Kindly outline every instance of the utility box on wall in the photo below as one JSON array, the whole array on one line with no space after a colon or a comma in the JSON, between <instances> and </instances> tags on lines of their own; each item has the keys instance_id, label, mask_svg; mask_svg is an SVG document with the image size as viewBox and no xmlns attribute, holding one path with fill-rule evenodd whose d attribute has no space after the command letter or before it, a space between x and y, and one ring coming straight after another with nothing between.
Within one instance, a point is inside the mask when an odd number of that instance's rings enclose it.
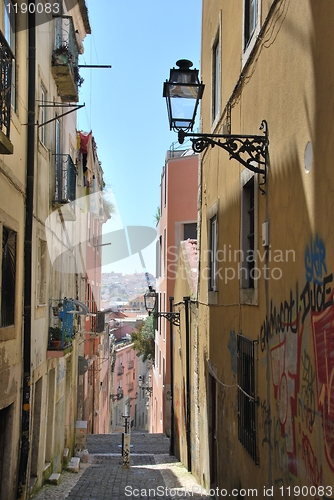
<instances>
[{"instance_id":1,"label":"utility box on wall","mask_svg":"<svg viewBox=\"0 0 334 500\"><path fill-rule=\"evenodd\" d=\"M86 449L87 426L87 421L78 421L76 422L75 441L75 452L80 451Z\"/></svg>"}]
</instances>

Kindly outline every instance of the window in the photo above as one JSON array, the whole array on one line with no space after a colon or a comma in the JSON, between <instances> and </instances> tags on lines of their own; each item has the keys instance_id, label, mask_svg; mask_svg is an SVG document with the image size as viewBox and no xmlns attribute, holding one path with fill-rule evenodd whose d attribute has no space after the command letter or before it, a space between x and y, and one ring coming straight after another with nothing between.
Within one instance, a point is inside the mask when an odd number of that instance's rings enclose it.
<instances>
[{"instance_id":1,"label":"window","mask_svg":"<svg viewBox=\"0 0 334 500\"><path fill-rule=\"evenodd\" d=\"M4 31L5 37L10 48L15 57L16 51L16 23L15 10L13 4L11 0L4 0ZM12 66L11 95L11 104L16 111L16 63L14 58Z\"/></svg>"},{"instance_id":2,"label":"window","mask_svg":"<svg viewBox=\"0 0 334 500\"><path fill-rule=\"evenodd\" d=\"M245 0L244 3L244 51L248 46L253 34L255 30L257 19L257 0Z\"/></svg>"},{"instance_id":3,"label":"window","mask_svg":"<svg viewBox=\"0 0 334 500\"><path fill-rule=\"evenodd\" d=\"M167 258L167 237L166 228L164 228L163 237L163 268L164 276L166 276Z\"/></svg>"},{"instance_id":4,"label":"window","mask_svg":"<svg viewBox=\"0 0 334 500\"><path fill-rule=\"evenodd\" d=\"M217 291L217 213L209 220L209 291Z\"/></svg>"},{"instance_id":5,"label":"window","mask_svg":"<svg viewBox=\"0 0 334 500\"><path fill-rule=\"evenodd\" d=\"M38 272L37 283L37 301L38 305L46 305L46 264L47 244L45 240L40 240L39 239L37 268Z\"/></svg>"},{"instance_id":6,"label":"window","mask_svg":"<svg viewBox=\"0 0 334 500\"><path fill-rule=\"evenodd\" d=\"M62 159L61 155L60 134L60 120L58 117L55 121L55 200L61 200L62 192L62 181L61 177L62 173Z\"/></svg>"},{"instance_id":7,"label":"window","mask_svg":"<svg viewBox=\"0 0 334 500\"><path fill-rule=\"evenodd\" d=\"M6 327L14 324L15 314L16 277L16 258L17 236L16 232L7 227L3 226L2 231L2 251L1 274L1 292L0 315L0 327Z\"/></svg>"},{"instance_id":8,"label":"window","mask_svg":"<svg viewBox=\"0 0 334 500\"><path fill-rule=\"evenodd\" d=\"M197 223L185 223L184 226L184 240L191 239L197 239Z\"/></svg>"},{"instance_id":9,"label":"window","mask_svg":"<svg viewBox=\"0 0 334 500\"><path fill-rule=\"evenodd\" d=\"M238 365L238 438L256 464L258 464L258 456L256 440L256 407L257 403L255 383L255 346L256 342L248 339L240 334L238 334L237 347L238 355L237 359Z\"/></svg>"},{"instance_id":10,"label":"window","mask_svg":"<svg viewBox=\"0 0 334 500\"><path fill-rule=\"evenodd\" d=\"M47 97L47 92L45 87L41 82L41 88L40 111L39 116L40 124L45 123L47 120L47 109L46 105ZM40 127L40 140L45 146L46 144L46 126L42 126L44 127Z\"/></svg>"},{"instance_id":11,"label":"window","mask_svg":"<svg viewBox=\"0 0 334 500\"><path fill-rule=\"evenodd\" d=\"M220 50L220 41L218 36L213 46L212 54L213 64L213 69L212 67L213 74L213 78L212 101L212 117L214 122L219 112L220 106L220 99L221 77L221 73Z\"/></svg>"},{"instance_id":12,"label":"window","mask_svg":"<svg viewBox=\"0 0 334 500\"><path fill-rule=\"evenodd\" d=\"M242 288L254 288L254 278L256 277L255 268L255 197L254 176L253 176L244 184L242 192L242 248L241 284Z\"/></svg>"},{"instance_id":13,"label":"window","mask_svg":"<svg viewBox=\"0 0 334 500\"><path fill-rule=\"evenodd\" d=\"M242 51L242 66L244 66L248 59L253 49L260 31L261 23L261 0L244 0L243 30Z\"/></svg>"}]
</instances>

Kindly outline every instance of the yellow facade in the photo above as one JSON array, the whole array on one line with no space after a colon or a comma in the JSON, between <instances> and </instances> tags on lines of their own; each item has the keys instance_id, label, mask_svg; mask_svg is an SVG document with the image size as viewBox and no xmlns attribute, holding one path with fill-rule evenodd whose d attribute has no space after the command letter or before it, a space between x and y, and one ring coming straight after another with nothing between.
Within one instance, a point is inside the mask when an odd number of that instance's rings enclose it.
<instances>
[{"instance_id":1,"label":"yellow facade","mask_svg":"<svg viewBox=\"0 0 334 500\"><path fill-rule=\"evenodd\" d=\"M321 2L302 0L297 2L260 0L254 2L229 0L203 0L201 75L205 87L201 111L202 133L249 135L261 135L260 125L263 119L268 123L269 150L267 183L262 186L263 177L246 169L221 148L208 148L201 155L201 194L198 312L198 410L194 418L194 472L206 488L255 489L263 496L263 488L273 488L274 498L289 496L294 487L303 487L309 498L334 497L334 360L333 297L334 241L330 217L334 184L332 161L334 147L331 141L334 74L330 60L334 5L330 0ZM249 210L252 214L254 243L251 250L255 260L252 267L248 267L246 238ZM245 13L248 5L255 8L254 30L245 49ZM213 220L216 220L215 283L210 289ZM219 93L216 103L217 113L214 117L214 81L218 53ZM248 210L250 191L254 197ZM255 351L247 351L248 344Z\"/></svg>"}]
</instances>

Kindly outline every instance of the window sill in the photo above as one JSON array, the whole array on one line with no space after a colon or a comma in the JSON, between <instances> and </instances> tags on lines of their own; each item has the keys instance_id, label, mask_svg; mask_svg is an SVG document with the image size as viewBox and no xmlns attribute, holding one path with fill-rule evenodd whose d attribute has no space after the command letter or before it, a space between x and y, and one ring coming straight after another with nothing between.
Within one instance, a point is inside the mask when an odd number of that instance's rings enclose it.
<instances>
[{"instance_id":1,"label":"window sill","mask_svg":"<svg viewBox=\"0 0 334 500\"><path fill-rule=\"evenodd\" d=\"M4 133L0 130L0 154L8 155L13 153L14 148L12 143L11 142Z\"/></svg>"},{"instance_id":2,"label":"window sill","mask_svg":"<svg viewBox=\"0 0 334 500\"><path fill-rule=\"evenodd\" d=\"M218 303L218 291L210 291L209 289L208 294L208 304L211 305L217 305Z\"/></svg>"},{"instance_id":3,"label":"window sill","mask_svg":"<svg viewBox=\"0 0 334 500\"><path fill-rule=\"evenodd\" d=\"M240 289L240 302L241 304L254 305L254 306L258 305L258 297L257 288L250 288L248 289Z\"/></svg>"}]
</instances>

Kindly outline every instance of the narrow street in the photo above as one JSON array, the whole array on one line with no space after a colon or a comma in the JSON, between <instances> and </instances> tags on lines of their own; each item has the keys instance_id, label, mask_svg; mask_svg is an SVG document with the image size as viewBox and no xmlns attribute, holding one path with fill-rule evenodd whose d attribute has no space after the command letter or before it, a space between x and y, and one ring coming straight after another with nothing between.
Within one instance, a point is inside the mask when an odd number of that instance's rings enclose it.
<instances>
[{"instance_id":1,"label":"narrow street","mask_svg":"<svg viewBox=\"0 0 334 500\"><path fill-rule=\"evenodd\" d=\"M179 498L209 498L207 492L199 486L193 475L174 457L169 455L169 439L162 434L132 433L131 438L130 468L122 467L121 444L122 434L98 435L87 435L87 447L89 454L88 463L80 463L80 471L77 473L65 471L61 474L61 481L59 485L46 484L32 500L61 500L66 498L76 500L124 500L128 498L168 499Z\"/></svg>"}]
</instances>

